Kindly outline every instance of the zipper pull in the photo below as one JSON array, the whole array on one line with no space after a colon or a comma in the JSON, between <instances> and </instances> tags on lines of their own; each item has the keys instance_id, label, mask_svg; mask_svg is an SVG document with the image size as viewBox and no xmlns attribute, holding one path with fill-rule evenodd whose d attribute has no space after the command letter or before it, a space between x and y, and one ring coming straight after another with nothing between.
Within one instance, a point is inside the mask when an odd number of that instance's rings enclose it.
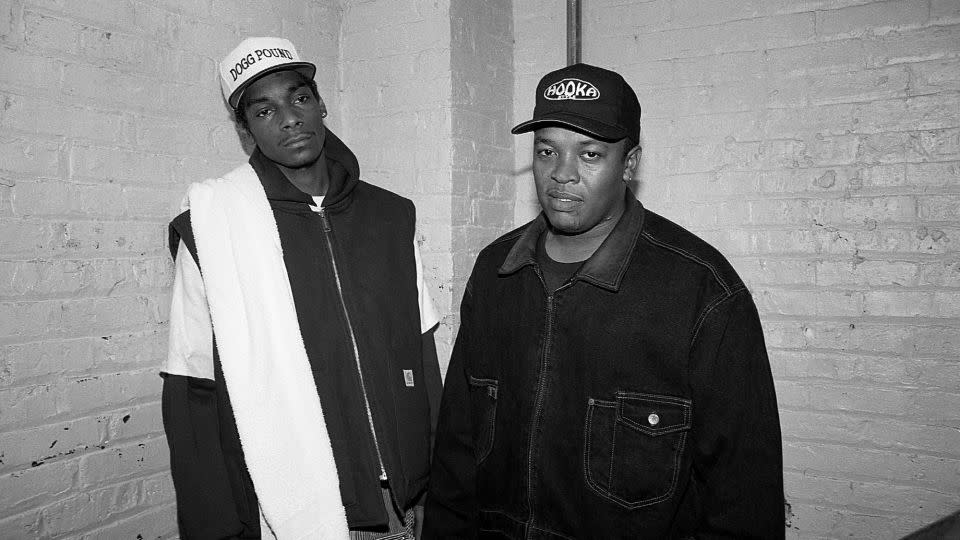
<instances>
[{"instance_id":1,"label":"zipper pull","mask_svg":"<svg viewBox=\"0 0 960 540\"><path fill-rule=\"evenodd\" d=\"M331 232L331 226L327 215L325 209L321 208L317 212L322 220L323 228L324 232Z\"/></svg>"}]
</instances>

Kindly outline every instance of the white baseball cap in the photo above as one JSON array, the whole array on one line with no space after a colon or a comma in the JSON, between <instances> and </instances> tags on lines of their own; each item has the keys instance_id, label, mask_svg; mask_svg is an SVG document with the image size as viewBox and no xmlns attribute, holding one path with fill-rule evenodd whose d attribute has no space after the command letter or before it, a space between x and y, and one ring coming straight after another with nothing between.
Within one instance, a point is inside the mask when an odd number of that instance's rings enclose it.
<instances>
[{"instance_id":1,"label":"white baseball cap","mask_svg":"<svg viewBox=\"0 0 960 540\"><path fill-rule=\"evenodd\" d=\"M295 48L289 40L275 37L252 37L244 40L222 60L219 66L222 94L232 108L236 108L244 90L259 77L279 70L290 69L298 71L310 80L313 80L317 67L312 63L301 61Z\"/></svg>"}]
</instances>

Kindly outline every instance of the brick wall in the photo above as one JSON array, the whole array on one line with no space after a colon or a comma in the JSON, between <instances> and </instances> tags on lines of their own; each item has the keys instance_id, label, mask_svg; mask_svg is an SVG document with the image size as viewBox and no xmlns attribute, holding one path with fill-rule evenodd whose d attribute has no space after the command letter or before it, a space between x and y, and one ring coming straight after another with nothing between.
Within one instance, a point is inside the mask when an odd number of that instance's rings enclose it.
<instances>
[{"instance_id":1,"label":"brick wall","mask_svg":"<svg viewBox=\"0 0 960 540\"><path fill-rule=\"evenodd\" d=\"M413 199L418 208L418 236L423 256L425 278L442 318L437 337L441 368L445 371L458 325L458 305L478 249L512 226L514 202L511 173L511 142L507 136L512 99L512 14L508 1L359 0L345 2L341 35L343 112L345 139L357 153L365 179Z\"/></svg>"},{"instance_id":2,"label":"brick wall","mask_svg":"<svg viewBox=\"0 0 960 540\"><path fill-rule=\"evenodd\" d=\"M166 222L174 215L188 182L224 172L245 158L226 109L220 103L214 61L237 44L241 36L284 34L297 44L302 55L319 63L321 92L334 112L339 108L338 47L339 10L327 2L192 0L75 2L60 0L0 0L0 315L0 538L167 538L176 534L173 493L159 411L160 379L156 373L166 350L166 325L172 269L166 249Z\"/></svg>"},{"instance_id":3,"label":"brick wall","mask_svg":"<svg viewBox=\"0 0 960 540\"><path fill-rule=\"evenodd\" d=\"M637 187L643 203L705 237L729 257L751 289L760 310L777 386L784 440L788 533L789 538L895 538L960 508L960 208L960 4L954 0L654 0L643 2L592 0L584 3L584 61L618 69L637 90L644 112L644 153ZM564 6L542 2L515 3L517 85L516 120L529 118L537 77L564 64ZM518 188L517 221L528 219L536 210L533 191ZM529 165L529 141L517 140L517 169ZM520 174L518 182L530 186L530 174Z\"/></svg>"},{"instance_id":4,"label":"brick wall","mask_svg":"<svg viewBox=\"0 0 960 540\"><path fill-rule=\"evenodd\" d=\"M513 228L514 216L513 142L509 130L512 126L513 82L513 27L512 0L452 0L451 5L452 48L451 71L453 75L452 120L453 167L452 174L451 221L443 226L449 228L452 235L450 250L454 274L450 320L458 327L460 299L478 253L482 248L502 234Z\"/></svg>"},{"instance_id":5,"label":"brick wall","mask_svg":"<svg viewBox=\"0 0 960 540\"><path fill-rule=\"evenodd\" d=\"M559 2L385 0L129 1L0 0L0 451L0 538L175 536L173 499L158 406L171 268L165 247L165 228L188 182L225 171L244 156L213 77L215 61L244 35L285 35L319 65L319 88L331 111L330 124L356 151L366 178L416 201L427 277L441 312L441 360L445 363L457 323L455 312L474 255L483 244L537 212L529 174L530 138L507 136L511 124L530 118L537 79L564 62L564 11ZM637 190L647 205L710 239L731 258L753 291L764 321L781 403L791 536L894 538L960 506L960 370L955 356L960 340L958 185L960 178L960 11L955 0L848 1L595 0L585 3L584 59L619 69L637 89L644 107L644 157Z\"/></svg>"},{"instance_id":6,"label":"brick wall","mask_svg":"<svg viewBox=\"0 0 960 540\"><path fill-rule=\"evenodd\" d=\"M454 277L450 246L452 143L450 6L449 1L403 0L345 1L341 34L342 61L340 68L345 140L357 154L363 179L410 198L417 206L417 227L426 283L441 315L450 314L453 303L451 291ZM456 329L453 322L446 316L437 332L438 354L448 359Z\"/></svg>"}]
</instances>

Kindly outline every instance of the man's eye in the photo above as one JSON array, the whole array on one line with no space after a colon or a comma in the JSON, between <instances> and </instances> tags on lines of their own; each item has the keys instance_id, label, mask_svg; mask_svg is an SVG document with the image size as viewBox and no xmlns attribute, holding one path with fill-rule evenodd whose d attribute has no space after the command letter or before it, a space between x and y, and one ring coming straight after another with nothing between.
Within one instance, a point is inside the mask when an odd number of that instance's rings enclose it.
<instances>
[{"instance_id":1,"label":"man's eye","mask_svg":"<svg viewBox=\"0 0 960 540\"><path fill-rule=\"evenodd\" d=\"M594 160L598 159L603 156L599 152L588 151L583 154L586 159L590 160Z\"/></svg>"},{"instance_id":2,"label":"man's eye","mask_svg":"<svg viewBox=\"0 0 960 540\"><path fill-rule=\"evenodd\" d=\"M544 157L548 157L554 155L554 151L553 150L548 148L543 148L545 149L540 149L536 150L536 155Z\"/></svg>"},{"instance_id":3,"label":"man's eye","mask_svg":"<svg viewBox=\"0 0 960 540\"><path fill-rule=\"evenodd\" d=\"M310 97L309 95L300 95L295 98L294 102L300 104L298 103L303 103L309 101Z\"/></svg>"},{"instance_id":4,"label":"man's eye","mask_svg":"<svg viewBox=\"0 0 960 540\"><path fill-rule=\"evenodd\" d=\"M261 117L261 118L266 116L272 111L269 109L262 109L258 111L257 111L255 116L257 117Z\"/></svg>"}]
</instances>

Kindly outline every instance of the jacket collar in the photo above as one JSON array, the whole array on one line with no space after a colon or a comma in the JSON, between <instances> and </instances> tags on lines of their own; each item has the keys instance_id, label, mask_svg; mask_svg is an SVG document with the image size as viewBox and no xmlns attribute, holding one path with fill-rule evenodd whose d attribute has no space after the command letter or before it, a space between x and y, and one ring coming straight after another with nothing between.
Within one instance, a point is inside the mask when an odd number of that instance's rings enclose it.
<instances>
[{"instance_id":1,"label":"jacket collar","mask_svg":"<svg viewBox=\"0 0 960 540\"><path fill-rule=\"evenodd\" d=\"M335 205L347 198L359 181L359 167L357 159L350 149L331 131L327 128L324 146L324 155L330 182L322 206L327 207ZM298 202L313 204L313 199L290 183L280 169L256 147L248 160L260 179L268 200Z\"/></svg>"},{"instance_id":2,"label":"jacket collar","mask_svg":"<svg viewBox=\"0 0 960 540\"><path fill-rule=\"evenodd\" d=\"M584 281L615 292L619 290L620 284L642 230L645 210L628 187L625 195L627 207L614 229L590 258L581 266L572 279ZM547 219L542 211L539 216L527 226L511 249L498 271L498 275L509 275L526 266L532 265L538 267L536 260L536 250L539 237L547 229Z\"/></svg>"}]
</instances>

